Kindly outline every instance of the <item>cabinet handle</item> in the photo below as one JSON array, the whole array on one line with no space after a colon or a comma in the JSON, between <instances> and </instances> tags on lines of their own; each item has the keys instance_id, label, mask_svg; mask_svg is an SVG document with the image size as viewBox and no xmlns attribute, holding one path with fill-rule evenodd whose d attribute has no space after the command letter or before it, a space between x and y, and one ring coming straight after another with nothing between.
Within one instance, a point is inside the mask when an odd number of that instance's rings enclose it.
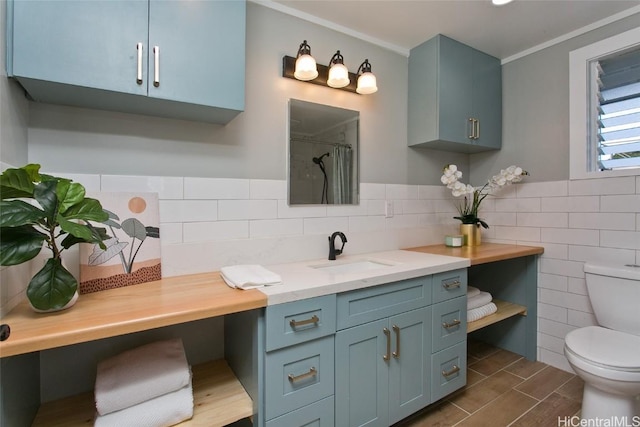
<instances>
[{"instance_id":1,"label":"cabinet handle","mask_svg":"<svg viewBox=\"0 0 640 427\"><path fill-rule=\"evenodd\" d=\"M154 52L154 80L153 84L155 87L159 87L160 83L159 78L159 57L160 55L159 50L159 46L154 46L153 50Z\"/></svg>"},{"instance_id":2,"label":"cabinet handle","mask_svg":"<svg viewBox=\"0 0 640 427\"><path fill-rule=\"evenodd\" d=\"M394 331L396 335L396 350L392 354L394 358L399 359L400 355L400 329L397 325L393 325L392 328Z\"/></svg>"},{"instance_id":3,"label":"cabinet handle","mask_svg":"<svg viewBox=\"0 0 640 427\"><path fill-rule=\"evenodd\" d=\"M459 372L460 370L460 369L457 365L453 365L452 369L448 371L443 370L442 372L442 376L447 377L448 377Z\"/></svg>"},{"instance_id":4,"label":"cabinet handle","mask_svg":"<svg viewBox=\"0 0 640 427\"><path fill-rule=\"evenodd\" d=\"M288 379L291 383L296 382L300 380L305 379L309 377L315 377L317 374L317 370L316 368L312 366L309 370L308 372L301 374L296 376L292 374L288 374Z\"/></svg>"},{"instance_id":5,"label":"cabinet handle","mask_svg":"<svg viewBox=\"0 0 640 427\"><path fill-rule=\"evenodd\" d=\"M138 85L141 85L143 80L142 81L142 76L143 70L142 72L143 51L143 44L138 42L136 46L137 50L137 77L136 81Z\"/></svg>"},{"instance_id":6,"label":"cabinet handle","mask_svg":"<svg viewBox=\"0 0 640 427\"><path fill-rule=\"evenodd\" d=\"M476 140L480 138L480 126L479 121L478 119L474 119L474 130L475 138Z\"/></svg>"},{"instance_id":7,"label":"cabinet handle","mask_svg":"<svg viewBox=\"0 0 640 427\"><path fill-rule=\"evenodd\" d=\"M472 118L468 118L470 126L469 127L470 131L470 135L468 135L469 140L470 139L474 139L475 126L474 125L474 119Z\"/></svg>"},{"instance_id":8,"label":"cabinet handle","mask_svg":"<svg viewBox=\"0 0 640 427\"><path fill-rule=\"evenodd\" d=\"M460 325L461 321L457 319L454 319L451 323L443 322L442 325L443 327L448 329L456 326Z\"/></svg>"},{"instance_id":9,"label":"cabinet handle","mask_svg":"<svg viewBox=\"0 0 640 427\"><path fill-rule=\"evenodd\" d=\"M385 327L384 329L383 327L383 332L386 337L386 353L387 354L383 355L383 360L387 361L390 360L390 351L391 353L390 346L390 333L389 329Z\"/></svg>"},{"instance_id":10,"label":"cabinet handle","mask_svg":"<svg viewBox=\"0 0 640 427\"><path fill-rule=\"evenodd\" d=\"M290 320L290 326L294 328L305 325L310 324L317 324L320 320L317 315L313 315L311 318L299 321L297 321L294 319Z\"/></svg>"},{"instance_id":11,"label":"cabinet handle","mask_svg":"<svg viewBox=\"0 0 640 427\"><path fill-rule=\"evenodd\" d=\"M458 280L453 280L455 281L443 282L442 285L444 289L448 290L456 288L460 288L461 284L462 283Z\"/></svg>"}]
</instances>

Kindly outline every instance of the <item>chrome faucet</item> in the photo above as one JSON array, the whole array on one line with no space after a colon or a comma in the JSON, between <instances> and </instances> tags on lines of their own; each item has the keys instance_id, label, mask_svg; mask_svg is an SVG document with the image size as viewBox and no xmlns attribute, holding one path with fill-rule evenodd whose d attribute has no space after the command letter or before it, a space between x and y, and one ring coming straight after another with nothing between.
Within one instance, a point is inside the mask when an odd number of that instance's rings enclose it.
<instances>
[{"instance_id":1,"label":"chrome faucet","mask_svg":"<svg viewBox=\"0 0 640 427\"><path fill-rule=\"evenodd\" d=\"M343 249L344 245L347 241L347 239L344 233L337 231L332 234L329 238L329 255L328 260L336 260L336 256L342 254ZM335 248L335 238L339 236L342 242L342 245L339 250Z\"/></svg>"}]
</instances>

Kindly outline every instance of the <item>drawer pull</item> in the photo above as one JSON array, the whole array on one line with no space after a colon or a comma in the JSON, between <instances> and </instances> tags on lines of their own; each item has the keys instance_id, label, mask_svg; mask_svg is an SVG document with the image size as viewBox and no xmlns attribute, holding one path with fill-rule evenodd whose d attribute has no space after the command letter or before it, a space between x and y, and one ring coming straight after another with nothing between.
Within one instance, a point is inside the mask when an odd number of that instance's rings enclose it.
<instances>
[{"instance_id":1,"label":"drawer pull","mask_svg":"<svg viewBox=\"0 0 640 427\"><path fill-rule=\"evenodd\" d=\"M457 319L454 319L451 323L443 322L442 325L443 327L448 329L459 325L461 324L461 321Z\"/></svg>"},{"instance_id":2,"label":"drawer pull","mask_svg":"<svg viewBox=\"0 0 640 427\"><path fill-rule=\"evenodd\" d=\"M303 326L309 324L316 324L318 323L320 319L317 315L313 315L311 318L303 320L297 321L294 319L290 320L290 326L294 328L301 326Z\"/></svg>"},{"instance_id":3,"label":"drawer pull","mask_svg":"<svg viewBox=\"0 0 640 427\"><path fill-rule=\"evenodd\" d=\"M292 374L288 374L288 379L291 383L295 382L311 377L315 377L317 374L317 370L315 367L311 367L308 372L301 374L296 376Z\"/></svg>"},{"instance_id":4,"label":"drawer pull","mask_svg":"<svg viewBox=\"0 0 640 427\"><path fill-rule=\"evenodd\" d=\"M388 361L390 360L390 351L391 353L390 344L390 333L389 329L385 327L384 329L383 327L383 332L386 337L386 353L387 354L383 355L383 360Z\"/></svg>"},{"instance_id":5,"label":"drawer pull","mask_svg":"<svg viewBox=\"0 0 640 427\"><path fill-rule=\"evenodd\" d=\"M394 358L399 359L400 355L400 329L397 325L393 325L392 328L394 331L396 335L396 350L392 354Z\"/></svg>"},{"instance_id":6,"label":"drawer pull","mask_svg":"<svg viewBox=\"0 0 640 427\"><path fill-rule=\"evenodd\" d=\"M446 290L457 289L455 288L460 288L461 284L462 283L458 280L453 280L455 281L443 282L442 284L443 288L445 288Z\"/></svg>"},{"instance_id":7,"label":"drawer pull","mask_svg":"<svg viewBox=\"0 0 640 427\"><path fill-rule=\"evenodd\" d=\"M159 46L154 46L153 50L154 54L154 78L153 85L158 88L160 84L159 71L160 64L159 66L160 57Z\"/></svg>"},{"instance_id":8,"label":"drawer pull","mask_svg":"<svg viewBox=\"0 0 640 427\"><path fill-rule=\"evenodd\" d=\"M457 365L453 365L452 369L448 371L443 370L442 372L442 376L447 377L448 377L459 372L460 370L460 369Z\"/></svg>"},{"instance_id":9,"label":"drawer pull","mask_svg":"<svg viewBox=\"0 0 640 427\"><path fill-rule=\"evenodd\" d=\"M137 50L137 74L136 83L141 86L143 79L142 81L143 73L142 69L143 55L143 44L139 42L136 46Z\"/></svg>"}]
</instances>

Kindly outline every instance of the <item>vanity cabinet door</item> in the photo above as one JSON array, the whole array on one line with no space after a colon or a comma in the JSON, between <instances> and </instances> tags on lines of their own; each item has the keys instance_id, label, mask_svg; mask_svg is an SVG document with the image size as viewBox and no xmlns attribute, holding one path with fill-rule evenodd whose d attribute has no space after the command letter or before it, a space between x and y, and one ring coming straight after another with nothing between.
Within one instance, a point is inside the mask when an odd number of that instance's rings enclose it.
<instances>
[{"instance_id":1,"label":"vanity cabinet door","mask_svg":"<svg viewBox=\"0 0 640 427\"><path fill-rule=\"evenodd\" d=\"M72 85L84 88L94 88L103 90L136 94L146 94L146 85L137 84L138 51L137 44L141 42L146 50L148 33L148 3L144 1L33 1L17 0L8 2L8 21L13 28L8 55L8 74L17 76L36 101L50 99L53 91L60 91L61 86L53 86L46 90L42 88L43 82ZM146 79L147 59L143 54L141 66ZM62 91L58 95L64 100L65 95Z\"/></svg>"},{"instance_id":2,"label":"vanity cabinet door","mask_svg":"<svg viewBox=\"0 0 640 427\"><path fill-rule=\"evenodd\" d=\"M363 426L374 427L385 427L389 425L388 389L389 373L388 362L382 358L386 355L389 338L383 331L388 328L388 319L383 319L340 331L336 335L335 367L336 371L335 384L335 395L336 407L335 412L336 426L349 427Z\"/></svg>"}]
</instances>

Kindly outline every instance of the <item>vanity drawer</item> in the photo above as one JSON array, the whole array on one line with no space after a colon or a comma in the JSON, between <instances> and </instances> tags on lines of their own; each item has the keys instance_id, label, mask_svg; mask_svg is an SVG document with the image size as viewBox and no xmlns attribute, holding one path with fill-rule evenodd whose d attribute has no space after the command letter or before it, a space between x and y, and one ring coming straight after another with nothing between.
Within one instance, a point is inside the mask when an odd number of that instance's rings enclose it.
<instances>
[{"instance_id":1,"label":"vanity drawer","mask_svg":"<svg viewBox=\"0 0 640 427\"><path fill-rule=\"evenodd\" d=\"M275 351L266 354L265 361L265 419L269 420L334 394L334 336L328 336L320 339Z\"/></svg>"},{"instance_id":2,"label":"vanity drawer","mask_svg":"<svg viewBox=\"0 0 640 427\"><path fill-rule=\"evenodd\" d=\"M266 427L334 427L334 397L331 396L324 399L271 420L266 423Z\"/></svg>"},{"instance_id":3,"label":"vanity drawer","mask_svg":"<svg viewBox=\"0 0 640 427\"><path fill-rule=\"evenodd\" d=\"M466 295L467 289L467 269L458 269L453 271L438 273L433 275L432 300L434 304L440 302L453 298Z\"/></svg>"},{"instance_id":4,"label":"vanity drawer","mask_svg":"<svg viewBox=\"0 0 640 427\"><path fill-rule=\"evenodd\" d=\"M325 296L313 298L288 303L266 306L266 350L269 351L308 341L336 333L336 296L334 294Z\"/></svg>"},{"instance_id":5,"label":"vanity drawer","mask_svg":"<svg viewBox=\"0 0 640 427\"><path fill-rule=\"evenodd\" d=\"M337 298L337 326L339 330L395 315L407 311L427 306L431 303L431 290L432 276L424 276L369 288L352 291L339 294Z\"/></svg>"},{"instance_id":6,"label":"vanity drawer","mask_svg":"<svg viewBox=\"0 0 640 427\"><path fill-rule=\"evenodd\" d=\"M432 351L437 352L467 339L467 325L466 296L446 301L433 305L432 310Z\"/></svg>"},{"instance_id":7,"label":"vanity drawer","mask_svg":"<svg viewBox=\"0 0 640 427\"><path fill-rule=\"evenodd\" d=\"M432 367L431 402L434 402L462 387L466 384L467 366L466 340L453 346L432 355Z\"/></svg>"}]
</instances>

